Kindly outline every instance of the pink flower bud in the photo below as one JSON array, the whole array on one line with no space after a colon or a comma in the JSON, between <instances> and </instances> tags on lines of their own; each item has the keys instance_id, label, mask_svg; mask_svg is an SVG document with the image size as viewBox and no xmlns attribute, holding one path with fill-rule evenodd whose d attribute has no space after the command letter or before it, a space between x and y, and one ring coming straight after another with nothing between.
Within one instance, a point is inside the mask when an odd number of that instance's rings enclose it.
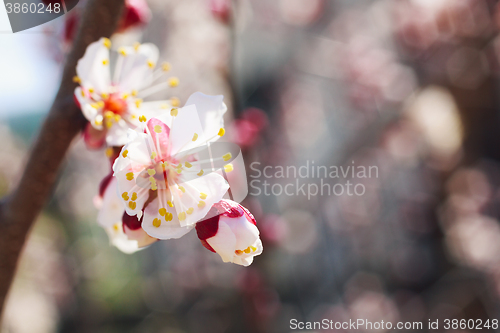
<instances>
[{"instance_id":1,"label":"pink flower bud","mask_svg":"<svg viewBox=\"0 0 500 333\"><path fill-rule=\"evenodd\" d=\"M151 17L151 12L146 1L144 0L127 0L126 5L121 22L117 31L122 32L130 28L140 26L148 23Z\"/></svg>"},{"instance_id":2,"label":"pink flower bud","mask_svg":"<svg viewBox=\"0 0 500 333\"><path fill-rule=\"evenodd\" d=\"M238 203L224 199L213 205L210 212L206 215L210 217L196 224L196 229L198 237L203 245L209 250L219 254L224 262L230 262L248 267L252 262L254 256L261 254L263 249L255 219L249 211Z\"/></svg>"}]
</instances>

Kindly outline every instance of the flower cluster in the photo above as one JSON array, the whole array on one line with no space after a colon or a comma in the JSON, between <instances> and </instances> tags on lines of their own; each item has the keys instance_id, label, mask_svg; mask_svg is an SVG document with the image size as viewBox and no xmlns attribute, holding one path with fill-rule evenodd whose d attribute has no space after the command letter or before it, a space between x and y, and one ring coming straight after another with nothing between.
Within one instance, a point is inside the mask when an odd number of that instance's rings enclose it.
<instances>
[{"instance_id":1,"label":"flower cluster","mask_svg":"<svg viewBox=\"0 0 500 333\"><path fill-rule=\"evenodd\" d=\"M159 53L155 45L147 44L118 48L113 74L110 70L110 41L104 38L89 46L83 58L78 62L76 82L81 85L75 89L75 98L89 123L84 132L84 140L89 148L99 148L106 145L112 168L101 183L96 203L99 208L98 223L105 228L113 244L123 252L132 253L159 240L180 238L195 227L202 244L209 250L218 253L224 261L247 266L252 262L254 256L262 253L262 246L255 220L247 209L229 199L228 191L230 186L224 174L233 170L231 162L234 158L230 151L215 157L218 152L211 149L211 144L225 134L223 117L227 109L222 96L209 96L198 92L191 95L183 107L179 107L179 100L175 98L158 101L142 101L145 97L169 87L175 87L180 82L174 76L154 85L169 69L170 65L165 63L155 71Z\"/></svg>"}]
</instances>

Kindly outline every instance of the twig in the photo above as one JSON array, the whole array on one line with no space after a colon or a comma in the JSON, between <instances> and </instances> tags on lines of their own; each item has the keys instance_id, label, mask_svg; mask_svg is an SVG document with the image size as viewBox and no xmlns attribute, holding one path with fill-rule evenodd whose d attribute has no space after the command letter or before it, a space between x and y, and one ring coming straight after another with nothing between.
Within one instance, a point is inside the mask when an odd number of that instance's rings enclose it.
<instances>
[{"instance_id":1,"label":"twig","mask_svg":"<svg viewBox=\"0 0 500 333\"><path fill-rule=\"evenodd\" d=\"M80 132L86 122L79 109L73 101L73 93L75 86L73 79L77 62L83 55L87 46L101 37L111 35L117 26L124 6L124 0L89 0L83 15L79 31L72 48L67 58L60 87L50 111L35 142L19 184L10 196L4 199L0 206L0 315L3 311L5 300L16 270L18 259L30 229L47 200L55 182L60 167L73 138Z\"/></svg>"}]
</instances>

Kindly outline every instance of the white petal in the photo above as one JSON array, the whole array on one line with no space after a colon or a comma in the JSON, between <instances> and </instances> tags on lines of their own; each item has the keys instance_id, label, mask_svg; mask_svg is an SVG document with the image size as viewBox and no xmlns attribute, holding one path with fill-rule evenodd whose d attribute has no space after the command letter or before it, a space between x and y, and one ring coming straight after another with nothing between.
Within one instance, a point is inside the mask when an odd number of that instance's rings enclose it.
<instances>
[{"instance_id":1,"label":"white petal","mask_svg":"<svg viewBox=\"0 0 500 333\"><path fill-rule=\"evenodd\" d=\"M236 249L243 250L247 248L256 242L259 237L259 231L255 225L247 220L246 216L244 215L240 217L232 218L222 215L219 218L219 222L224 222L230 227L236 238Z\"/></svg>"},{"instance_id":2,"label":"white petal","mask_svg":"<svg viewBox=\"0 0 500 333\"><path fill-rule=\"evenodd\" d=\"M184 106L195 105L206 139L210 139L215 136L217 140L220 128L224 127L224 122L223 118L224 114L227 110L227 106L223 102L223 95L212 96L204 94L200 92L196 92L191 95Z\"/></svg>"},{"instance_id":3,"label":"white petal","mask_svg":"<svg viewBox=\"0 0 500 333\"><path fill-rule=\"evenodd\" d=\"M134 230L129 229L126 225L123 227L125 234L129 240L134 240L136 241L139 248L143 248L152 244L159 240L158 239L151 237L141 228Z\"/></svg>"},{"instance_id":4,"label":"white petal","mask_svg":"<svg viewBox=\"0 0 500 333\"><path fill-rule=\"evenodd\" d=\"M124 120L120 120L118 123L114 122L110 128L108 128L106 135L106 142L108 146L115 146L117 147L125 145L127 143L127 139L128 131L129 128Z\"/></svg>"},{"instance_id":5,"label":"white petal","mask_svg":"<svg viewBox=\"0 0 500 333\"><path fill-rule=\"evenodd\" d=\"M116 223L121 221L125 210L124 206L122 202L118 196L116 190L117 182L114 177L110 182L104 193L101 210L100 208L97 219L98 223L103 227L112 227Z\"/></svg>"},{"instance_id":6,"label":"white petal","mask_svg":"<svg viewBox=\"0 0 500 333\"><path fill-rule=\"evenodd\" d=\"M157 198L150 203L149 203L144 212L142 227L146 233L153 237L160 239L176 239L182 237L195 227L194 225L181 227L179 223L175 210L167 205L166 201L170 196L167 190L158 190L159 197L165 197L165 199L162 198L163 203ZM159 215L159 208L164 208L173 215L173 219L167 222L164 216ZM153 221L156 217L161 220L161 224L158 228L153 225Z\"/></svg>"},{"instance_id":7,"label":"white petal","mask_svg":"<svg viewBox=\"0 0 500 333\"><path fill-rule=\"evenodd\" d=\"M256 250L258 251L252 252L249 254L244 253L240 255L235 255L233 260L233 264L234 263L239 265L248 266L253 262L253 258L258 255L262 254L263 248L262 243L260 239L258 239L252 246L258 249Z\"/></svg>"},{"instance_id":8,"label":"white petal","mask_svg":"<svg viewBox=\"0 0 500 333\"><path fill-rule=\"evenodd\" d=\"M235 255L236 245L236 238L230 227L224 222L219 220L218 230L216 235L206 240L209 245L219 254L224 262L232 262Z\"/></svg>"},{"instance_id":9,"label":"white petal","mask_svg":"<svg viewBox=\"0 0 500 333\"><path fill-rule=\"evenodd\" d=\"M140 249L136 240L129 240L123 231L121 221L112 227L104 228L110 239L111 244L118 248L121 251L128 254L132 254Z\"/></svg>"},{"instance_id":10,"label":"white petal","mask_svg":"<svg viewBox=\"0 0 500 333\"><path fill-rule=\"evenodd\" d=\"M129 113L134 115L137 117L134 122L135 124L140 125L138 117L144 115L148 121L150 118L157 118L164 123L170 128L171 124L172 116L170 115L170 111L172 108L171 104L169 100L162 100L160 101L155 101L145 102L141 103L138 109L134 102L129 104Z\"/></svg>"},{"instance_id":11,"label":"white petal","mask_svg":"<svg viewBox=\"0 0 500 333\"><path fill-rule=\"evenodd\" d=\"M118 79L118 85L122 92L130 92L133 90L138 90L151 84L153 69L148 64L148 62L157 63L159 55L158 48L153 44L141 44L137 51L132 47L128 47L124 48L126 55L121 63L121 69L115 67L115 70L120 72L120 76ZM121 54L120 57L124 57Z\"/></svg>"},{"instance_id":12,"label":"white petal","mask_svg":"<svg viewBox=\"0 0 500 333\"><path fill-rule=\"evenodd\" d=\"M104 40L102 37L100 40L90 44L87 48L83 57L78 61L76 69L77 74L81 81L81 86L88 88L94 88L96 92L102 93L103 92L107 92L111 84L109 64L105 65L103 63L104 59L109 62L109 50L104 44Z\"/></svg>"},{"instance_id":13,"label":"white petal","mask_svg":"<svg viewBox=\"0 0 500 333\"><path fill-rule=\"evenodd\" d=\"M200 144L206 141L196 108L192 105L181 108L178 111L178 115L172 119L170 135L170 139L172 144L171 153L173 155L180 153L178 152L186 151L192 148L200 146ZM196 141L192 140L195 134L198 136Z\"/></svg>"}]
</instances>

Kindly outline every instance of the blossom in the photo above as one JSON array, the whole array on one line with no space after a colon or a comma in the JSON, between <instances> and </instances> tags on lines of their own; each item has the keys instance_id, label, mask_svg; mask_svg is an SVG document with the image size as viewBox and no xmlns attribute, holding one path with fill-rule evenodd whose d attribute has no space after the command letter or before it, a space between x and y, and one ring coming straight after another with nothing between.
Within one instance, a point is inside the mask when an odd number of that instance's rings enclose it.
<instances>
[{"instance_id":1,"label":"blossom","mask_svg":"<svg viewBox=\"0 0 500 333\"><path fill-rule=\"evenodd\" d=\"M143 25L149 22L151 18L151 11L146 1L144 0L127 0L125 4L125 9L121 21L117 30L119 32L123 32L130 28Z\"/></svg>"},{"instance_id":2,"label":"blossom","mask_svg":"<svg viewBox=\"0 0 500 333\"><path fill-rule=\"evenodd\" d=\"M220 96L210 96L194 92L182 108L173 108L168 112L161 113L158 117L147 120L141 114L140 119L146 122L142 130L128 130L128 141L121 151L113 166L114 176L117 181L118 195L128 215L136 217L145 232L152 237L162 239L179 238L191 230L195 224L207 214L211 206L223 198L229 187L223 176L211 167L214 160L228 161L232 158L229 154L211 159L206 157L210 154L207 143L215 141L224 134L223 115L227 109Z\"/></svg>"},{"instance_id":3,"label":"blossom","mask_svg":"<svg viewBox=\"0 0 500 333\"><path fill-rule=\"evenodd\" d=\"M168 100L149 102L143 102L143 98L169 87L174 87L178 85L178 78L172 77L151 87L155 81L162 79L163 75L171 66L167 63L163 64L160 69L155 70L159 55L157 47L152 44L137 44L133 46L119 48L112 78L110 67L110 53L111 41L105 37L89 45L84 55L78 62L76 70L77 75L73 80L81 85L75 89L75 97L84 115L89 122L84 137L89 146L94 148L106 143L110 146L122 146L127 142L127 129L139 127L140 123L139 115L149 118L161 109L168 110L179 103L175 98ZM102 139L104 133L105 140Z\"/></svg>"},{"instance_id":4,"label":"blossom","mask_svg":"<svg viewBox=\"0 0 500 333\"><path fill-rule=\"evenodd\" d=\"M263 248L262 243L259 237L259 231L256 225L256 221L252 214L243 206L231 200L221 200L212 207L211 211L207 216L212 216L196 224L196 229L198 237L204 247L211 251L219 254L224 262L229 262L245 266L249 266L253 261L254 256L262 254Z\"/></svg>"}]
</instances>

